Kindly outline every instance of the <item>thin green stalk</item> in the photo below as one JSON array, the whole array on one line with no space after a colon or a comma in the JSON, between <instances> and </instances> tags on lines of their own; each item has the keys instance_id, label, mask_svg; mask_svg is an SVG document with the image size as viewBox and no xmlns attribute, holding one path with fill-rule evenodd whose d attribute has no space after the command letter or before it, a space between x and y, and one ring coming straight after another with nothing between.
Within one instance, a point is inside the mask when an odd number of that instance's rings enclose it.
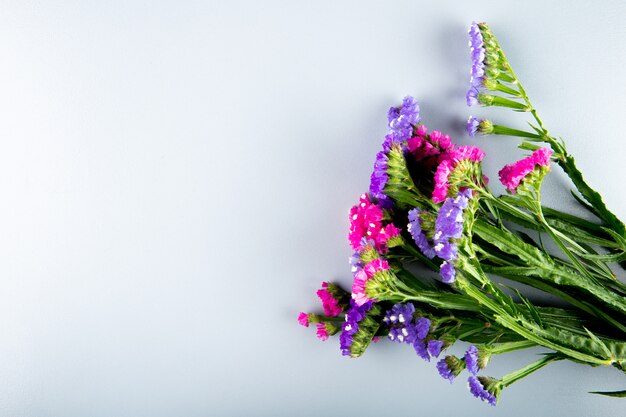
<instances>
[{"instance_id":1,"label":"thin green stalk","mask_svg":"<svg viewBox=\"0 0 626 417\"><path fill-rule=\"evenodd\" d=\"M564 359L562 356L555 354L548 354L542 358L537 361L526 366L518 370L508 374L502 377L501 381L504 387L508 387L519 380L525 377L538 370L552 362Z\"/></svg>"}]
</instances>

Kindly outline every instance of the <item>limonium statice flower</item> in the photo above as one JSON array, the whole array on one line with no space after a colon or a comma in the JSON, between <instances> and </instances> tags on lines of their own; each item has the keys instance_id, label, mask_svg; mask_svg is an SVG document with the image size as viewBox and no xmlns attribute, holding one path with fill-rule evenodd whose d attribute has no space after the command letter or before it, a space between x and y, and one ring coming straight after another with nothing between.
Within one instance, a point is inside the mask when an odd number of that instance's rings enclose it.
<instances>
[{"instance_id":1,"label":"limonium statice flower","mask_svg":"<svg viewBox=\"0 0 626 417\"><path fill-rule=\"evenodd\" d=\"M299 324L305 327L308 327L309 325L309 316L307 313L301 312L300 312L298 316L298 320Z\"/></svg>"},{"instance_id":2,"label":"limonium statice flower","mask_svg":"<svg viewBox=\"0 0 626 417\"><path fill-rule=\"evenodd\" d=\"M382 208L389 209L393 207L393 201L385 192L385 187L389 181L388 166L388 154L394 146L399 146L404 152L406 149L406 141L413 136L414 130L420 119L419 111L419 107L415 99L410 96L406 96L403 101L402 105L398 107L391 107L388 112L388 124L391 132L386 136L382 146L383 150L377 153L373 171L370 178L370 193L377 201Z\"/></svg>"},{"instance_id":3,"label":"limonium statice flower","mask_svg":"<svg viewBox=\"0 0 626 417\"><path fill-rule=\"evenodd\" d=\"M470 116L466 124L466 131L470 137L474 137L478 133L485 135L489 134L494 132L494 125L490 120L486 119L480 119L474 116Z\"/></svg>"},{"instance_id":4,"label":"limonium statice flower","mask_svg":"<svg viewBox=\"0 0 626 417\"><path fill-rule=\"evenodd\" d=\"M449 179L450 175L461 161L467 160L471 162L478 163L484 158L485 154L480 148L472 146L461 146L445 154L445 158L441 162L437 168L434 177L435 184L432 199L436 203L441 203L447 198L450 187Z\"/></svg>"},{"instance_id":5,"label":"limonium statice flower","mask_svg":"<svg viewBox=\"0 0 626 417\"><path fill-rule=\"evenodd\" d=\"M385 194L384 190L389 178L387 172L387 166L388 158L385 151L379 151L376 156L374 167L370 180L370 194L377 199L379 205L383 208L390 209L393 205L392 200Z\"/></svg>"},{"instance_id":6,"label":"limonium statice flower","mask_svg":"<svg viewBox=\"0 0 626 417\"><path fill-rule=\"evenodd\" d=\"M381 309L371 301L359 306L352 299L350 302L350 308L346 314L345 320L340 337L340 348L344 356L357 357L361 355L373 340L378 329L381 323Z\"/></svg>"},{"instance_id":7,"label":"limonium statice flower","mask_svg":"<svg viewBox=\"0 0 626 417\"><path fill-rule=\"evenodd\" d=\"M317 322L316 325L316 337L322 341L326 341L329 337L335 334L339 331L339 327L334 324L330 322Z\"/></svg>"},{"instance_id":8,"label":"limonium statice flower","mask_svg":"<svg viewBox=\"0 0 626 417\"><path fill-rule=\"evenodd\" d=\"M464 221L463 212L467 207L472 194L471 190L467 189L459 192L457 196L447 198L439 210L435 225L434 244L434 250L437 256L444 260L441 266L440 273L445 283L451 283L455 281L456 274L453 266L451 262L457 259L458 251L455 240L461 238L463 233Z\"/></svg>"},{"instance_id":9,"label":"limonium statice flower","mask_svg":"<svg viewBox=\"0 0 626 417\"><path fill-rule=\"evenodd\" d=\"M470 345L467 350L464 357L465 359L466 366L468 370L472 375L476 375L479 370L479 364L478 349L474 345Z\"/></svg>"},{"instance_id":10,"label":"limonium statice flower","mask_svg":"<svg viewBox=\"0 0 626 417\"><path fill-rule=\"evenodd\" d=\"M435 358L439 356L444 346L444 342L441 340L428 340L427 343L427 350L430 355Z\"/></svg>"},{"instance_id":11,"label":"limonium statice flower","mask_svg":"<svg viewBox=\"0 0 626 417\"><path fill-rule=\"evenodd\" d=\"M364 319L366 314L373 306L373 302L369 301L359 306L354 300L350 300L350 308L346 314L345 321L342 326L342 331L340 337L340 348L344 356L351 356L351 348L353 341L353 335L356 334L359 328L359 322Z\"/></svg>"},{"instance_id":12,"label":"limonium statice flower","mask_svg":"<svg viewBox=\"0 0 626 417\"><path fill-rule=\"evenodd\" d=\"M366 287L367 281L373 277L377 273L381 271L385 271L389 269L389 265L387 261L383 259L374 259L368 263L359 271L355 274L352 289L352 298L357 305L362 305L372 300L366 295Z\"/></svg>"},{"instance_id":13,"label":"limonium statice flower","mask_svg":"<svg viewBox=\"0 0 626 417\"><path fill-rule=\"evenodd\" d=\"M441 377L447 380L452 383L455 377L459 375L465 368L465 362L455 356L450 355L438 361L436 367Z\"/></svg>"},{"instance_id":14,"label":"limonium statice flower","mask_svg":"<svg viewBox=\"0 0 626 417\"><path fill-rule=\"evenodd\" d=\"M376 249L381 253L385 253L388 249L387 244L390 239L400 234L400 229L390 223L383 226L382 222L384 214L382 208L371 201L367 194L361 194L359 205L351 207L350 214L350 227L348 239L353 249L359 252L363 249L363 243L369 240L373 241Z\"/></svg>"},{"instance_id":15,"label":"limonium statice flower","mask_svg":"<svg viewBox=\"0 0 626 417\"><path fill-rule=\"evenodd\" d=\"M477 23L473 22L468 32L470 38L469 43L472 62L470 87L466 95L467 106L472 106L478 103L479 88L484 80L485 72L485 63L484 63L486 52L484 46L483 37Z\"/></svg>"},{"instance_id":16,"label":"limonium statice flower","mask_svg":"<svg viewBox=\"0 0 626 417\"><path fill-rule=\"evenodd\" d=\"M357 272L358 272L358 270L362 269L363 264L361 260L360 253L356 252L351 255L349 259L349 263L351 266L351 271L353 274ZM362 246L365 246L366 242L365 244L362 244Z\"/></svg>"},{"instance_id":17,"label":"limonium statice flower","mask_svg":"<svg viewBox=\"0 0 626 417\"><path fill-rule=\"evenodd\" d=\"M338 316L343 310L340 305L338 301L332 293L330 289L332 284L326 282L322 282L322 288L317 291L318 296L322 302L323 307L325 316L333 317Z\"/></svg>"},{"instance_id":18,"label":"limonium statice flower","mask_svg":"<svg viewBox=\"0 0 626 417\"><path fill-rule=\"evenodd\" d=\"M495 406L497 402L497 396L493 393L485 386L488 381L487 377L477 377L473 375L468 378L468 384L470 391L474 396L491 405Z\"/></svg>"},{"instance_id":19,"label":"limonium statice flower","mask_svg":"<svg viewBox=\"0 0 626 417\"><path fill-rule=\"evenodd\" d=\"M415 312L415 306L411 303L407 303L405 304L395 304L390 310L389 309L382 320L387 324L394 324L398 323L402 324L411 323Z\"/></svg>"},{"instance_id":20,"label":"limonium statice flower","mask_svg":"<svg viewBox=\"0 0 626 417\"><path fill-rule=\"evenodd\" d=\"M470 116L467 121L466 128L467 132L470 137L474 137L477 133L480 122L480 120L474 116Z\"/></svg>"},{"instance_id":21,"label":"limonium statice flower","mask_svg":"<svg viewBox=\"0 0 626 417\"><path fill-rule=\"evenodd\" d=\"M522 180L529 174L534 171L536 166L549 168L550 164L550 157L554 151L546 148L539 148L533 152L530 156L522 159L512 164L504 166L499 172L500 181L510 192L515 193Z\"/></svg>"},{"instance_id":22,"label":"limonium statice flower","mask_svg":"<svg viewBox=\"0 0 626 417\"><path fill-rule=\"evenodd\" d=\"M320 322L316 324L316 337L322 341L326 341L329 337L329 333L326 327L326 323Z\"/></svg>"},{"instance_id":23,"label":"limonium statice flower","mask_svg":"<svg viewBox=\"0 0 626 417\"><path fill-rule=\"evenodd\" d=\"M431 339L427 340L431 327L431 320L426 317L418 317L413 320L415 312L415 307L411 303L397 304L387 311L383 321L389 328L388 339L395 342L411 344L419 357L429 362L432 357L437 357L440 353L444 345L443 341Z\"/></svg>"},{"instance_id":24,"label":"limonium statice flower","mask_svg":"<svg viewBox=\"0 0 626 417\"><path fill-rule=\"evenodd\" d=\"M419 106L414 98L410 96L406 96L403 100L402 105L398 107L391 107L388 112L388 124L391 131L396 134L395 141L400 142L409 138L413 132L413 126L417 124L420 121Z\"/></svg>"},{"instance_id":25,"label":"limonium statice flower","mask_svg":"<svg viewBox=\"0 0 626 417\"><path fill-rule=\"evenodd\" d=\"M420 214L423 211L419 208L413 208L408 213L408 223L407 228L417 246L420 250L427 258L431 259L435 256L435 252L422 229Z\"/></svg>"}]
</instances>

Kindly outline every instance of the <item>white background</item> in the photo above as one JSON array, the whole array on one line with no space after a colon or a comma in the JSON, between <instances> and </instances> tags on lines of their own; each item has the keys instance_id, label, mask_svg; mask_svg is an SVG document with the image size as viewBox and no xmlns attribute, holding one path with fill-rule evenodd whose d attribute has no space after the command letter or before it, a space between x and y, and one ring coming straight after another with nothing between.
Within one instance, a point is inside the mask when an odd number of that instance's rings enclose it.
<instances>
[{"instance_id":1,"label":"white background","mask_svg":"<svg viewBox=\"0 0 626 417\"><path fill-rule=\"evenodd\" d=\"M386 110L408 93L419 98L424 124L450 133L460 143L470 143L462 128L469 113L488 115L496 121L523 128L526 117L497 109L468 109L464 104L470 63L466 31L472 20L489 21L550 131L565 137L583 172L621 219L626 217L623 183L626 44L626 7L621 1L592 2L570 1L505 2L331 1L166 2L124 1L0 1L0 416L194 416L217 415L293 416L318 415L486 415L619 416L626 400L595 397L587 391L625 389L625 377L614 369L594 369L571 363L556 363L506 390L496 410L472 398L462 380L450 385L408 347L381 342L356 361L341 357L337 341L317 342L313 330L296 325L298 311L319 309L314 291L323 279L348 283L347 210L367 188L375 154L386 131ZM494 181L499 167L521 156L512 138L482 138L478 141L488 153L484 168ZM540 349L495 359L486 372L496 377L533 361ZM570 206L563 174L552 173L545 197L549 205Z\"/></svg>"}]
</instances>

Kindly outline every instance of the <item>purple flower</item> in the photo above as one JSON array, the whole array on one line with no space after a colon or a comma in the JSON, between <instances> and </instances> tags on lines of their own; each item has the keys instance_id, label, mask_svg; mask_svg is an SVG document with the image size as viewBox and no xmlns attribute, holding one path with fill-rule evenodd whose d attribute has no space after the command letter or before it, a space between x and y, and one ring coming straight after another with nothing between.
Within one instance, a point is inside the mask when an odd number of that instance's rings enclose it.
<instances>
[{"instance_id":1,"label":"purple flower","mask_svg":"<svg viewBox=\"0 0 626 417\"><path fill-rule=\"evenodd\" d=\"M371 301L366 302L360 306L352 299L350 301L350 308L346 314L346 320L342 326L342 331L340 337L340 348L343 356L351 356L351 348L353 340L353 336L358 330L358 322L364 318L366 314L373 306L373 302Z\"/></svg>"},{"instance_id":2,"label":"purple flower","mask_svg":"<svg viewBox=\"0 0 626 417\"><path fill-rule=\"evenodd\" d=\"M349 257L349 262L351 266L351 270L353 274L357 273L358 271L362 269L363 265L359 253L355 253Z\"/></svg>"},{"instance_id":3,"label":"purple flower","mask_svg":"<svg viewBox=\"0 0 626 417\"><path fill-rule=\"evenodd\" d=\"M470 137L474 137L477 133L480 122L480 120L474 116L470 116L468 119L466 127L467 132Z\"/></svg>"},{"instance_id":4,"label":"purple flower","mask_svg":"<svg viewBox=\"0 0 626 417\"><path fill-rule=\"evenodd\" d=\"M465 358L466 366L468 370L472 375L476 375L479 371L478 356L478 349L474 345L470 345L467 350L465 354Z\"/></svg>"},{"instance_id":5,"label":"purple flower","mask_svg":"<svg viewBox=\"0 0 626 417\"><path fill-rule=\"evenodd\" d=\"M451 238L459 239L462 235L464 219L463 218L463 211L468 205L468 198L466 193L467 189L458 193L456 197L451 197L447 198L439 210L435 224L435 230L436 228L434 239L436 243L443 242Z\"/></svg>"},{"instance_id":6,"label":"purple flower","mask_svg":"<svg viewBox=\"0 0 626 417\"><path fill-rule=\"evenodd\" d=\"M477 88L476 88L473 84L469 89L466 95L466 101L468 106L472 106L477 104L478 102L478 98L479 92Z\"/></svg>"},{"instance_id":7,"label":"purple flower","mask_svg":"<svg viewBox=\"0 0 626 417\"><path fill-rule=\"evenodd\" d=\"M472 22L472 23L468 31L468 33L470 37L470 42L469 44L472 49L480 48L483 47L483 39L478 25L476 22Z\"/></svg>"},{"instance_id":8,"label":"purple flower","mask_svg":"<svg viewBox=\"0 0 626 417\"><path fill-rule=\"evenodd\" d=\"M388 116L389 127L392 131L397 132L403 131L408 128L410 128L418 123L420 119L419 110L419 106L414 98L410 96L406 96L403 100L401 107L393 107L389 109Z\"/></svg>"},{"instance_id":9,"label":"purple flower","mask_svg":"<svg viewBox=\"0 0 626 417\"><path fill-rule=\"evenodd\" d=\"M408 303L404 304L396 304L388 311L382 321L391 326L388 336L390 340L405 343L412 343L417 338L418 330L417 326L413 322L413 317L416 309L412 303Z\"/></svg>"},{"instance_id":10,"label":"purple flower","mask_svg":"<svg viewBox=\"0 0 626 417\"><path fill-rule=\"evenodd\" d=\"M468 384L470 391L475 397L480 399L485 402L489 403L490 405L495 406L497 401L496 396L484 387L480 380L475 376L470 376L468 380Z\"/></svg>"},{"instance_id":11,"label":"purple flower","mask_svg":"<svg viewBox=\"0 0 626 417\"><path fill-rule=\"evenodd\" d=\"M455 375L451 369L450 369L447 361L447 357L438 361L436 365L438 372L442 378L446 379L452 383L455 377Z\"/></svg>"},{"instance_id":12,"label":"purple flower","mask_svg":"<svg viewBox=\"0 0 626 417\"><path fill-rule=\"evenodd\" d=\"M404 337L401 332L401 329L397 327L392 327L389 332L388 335L389 340L401 343L405 342L404 341Z\"/></svg>"},{"instance_id":13,"label":"purple flower","mask_svg":"<svg viewBox=\"0 0 626 417\"><path fill-rule=\"evenodd\" d=\"M451 283L455 281L456 274L452 262L458 258L458 248L454 240L462 237L464 224L463 212L468 206L472 194L472 190L466 189L458 193L456 197L450 197L445 200L438 212L435 224L434 244L433 248L438 257L446 261L441 264L440 271L444 283Z\"/></svg>"},{"instance_id":14,"label":"purple flower","mask_svg":"<svg viewBox=\"0 0 626 417\"><path fill-rule=\"evenodd\" d=\"M420 250L427 258L431 259L435 256L435 252L428 241L428 239L424 233L421 226L421 219L419 215L421 210L418 208L414 208L408 212L408 218L409 222L408 226L408 230L413 238L413 239Z\"/></svg>"},{"instance_id":15,"label":"purple flower","mask_svg":"<svg viewBox=\"0 0 626 417\"><path fill-rule=\"evenodd\" d=\"M449 242L444 242L436 244L434 248L438 256L446 261L452 261L457 259L458 253L458 249L456 245Z\"/></svg>"},{"instance_id":16,"label":"purple flower","mask_svg":"<svg viewBox=\"0 0 626 417\"><path fill-rule=\"evenodd\" d=\"M423 339L417 339L413 342L413 346L418 356L428 362L430 361L430 356L427 350L426 343Z\"/></svg>"},{"instance_id":17,"label":"purple flower","mask_svg":"<svg viewBox=\"0 0 626 417\"><path fill-rule=\"evenodd\" d=\"M469 33L470 41L469 43L471 52L472 68L471 73L472 77L471 81L471 85L466 97L467 99L467 105L470 106L477 104L478 88L481 84L485 75L485 65L484 61L486 52L484 46L483 38L480 29L475 22L470 26Z\"/></svg>"},{"instance_id":18,"label":"purple flower","mask_svg":"<svg viewBox=\"0 0 626 417\"><path fill-rule=\"evenodd\" d=\"M391 128L391 124L400 116L400 107L390 107L387 116L390 129Z\"/></svg>"},{"instance_id":19,"label":"purple flower","mask_svg":"<svg viewBox=\"0 0 626 417\"><path fill-rule=\"evenodd\" d=\"M383 151L377 153L374 166L374 169L371 175L370 190L371 195L377 199L380 206L384 208L391 208L392 204L391 199L385 194L384 189L389 178L387 172L388 155Z\"/></svg>"},{"instance_id":20,"label":"purple flower","mask_svg":"<svg viewBox=\"0 0 626 417\"><path fill-rule=\"evenodd\" d=\"M423 339L427 336L430 329L431 321L425 317L421 317L417 319L415 323L417 331L417 336L419 339Z\"/></svg>"},{"instance_id":21,"label":"purple flower","mask_svg":"<svg viewBox=\"0 0 626 417\"><path fill-rule=\"evenodd\" d=\"M440 354L444 344L444 342L440 340L429 340L427 343L427 349L429 354L433 357L438 357Z\"/></svg>"},{"instance_id":22,"label":"purple flower","mask_svg":"<svg viewBox=\"0 0 626 417\"><path fill-rule=\"evenodd\" d=\"M388 336L389 340L394 341L401 343L413 343L417 338L417 327L413 324L409 323L405 326L399 326L391 327Z\"/></svg>"},{"instance_id":23,"label":"purple flower","mask_svg":"<svg viewBox=\"0 0 626 417\"><path fill-rule=\"evenodd\" d=\"M394 324L398 323L403 324L408 324L412 322L415 311L415 306L411 303L404 304L396 304L388 311L383 319L384 322L388 324Z\"/></svg>"},{"instance_id":24,"label":"purple flower","mask_svg":"<svg viewBox=\"0 0 626 417\"><path fill-rule=\"evenodd\" d=\"M450 284L454 282L456 277L456 272L453 264L446 261L445 261L441 264L440 269L440 274L444 283Z\"/></svg>"},{"instance_id":25,"label":"purple flower","mask_svg":"<svg viewBox=\"0 0 626 417\"><path fill-rule=\"evenodd\" d=\"M460 359L455 356L448 356L438 361L436 366L439 373L443 378L448 380L452 383L455 377L463 370L465 365Z\"/></svg>"}]
</instances>

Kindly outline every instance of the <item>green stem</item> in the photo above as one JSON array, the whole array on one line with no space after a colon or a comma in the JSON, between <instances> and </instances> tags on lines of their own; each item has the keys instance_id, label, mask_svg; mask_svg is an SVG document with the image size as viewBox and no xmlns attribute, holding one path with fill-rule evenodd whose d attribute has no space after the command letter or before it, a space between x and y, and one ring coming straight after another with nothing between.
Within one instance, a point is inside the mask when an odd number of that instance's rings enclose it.
<instances>
[{"instance_id":1,"label":"green stem","mask_svg":"<svg viewBox=\"0 0 626 417\"><path fill-rule=\"evenodd\" d=\"M491 134L499 135L512 136L530 138L534 139L538 139L542 138L538 134L530 132L520 130L500 125L493 125L493 130Z\"/></svg>"},{"instance_id":2,"label":"green stem","mask_svg":"<svg viewBox=\"0 0 626 417\"><path fill-rule=\"evenodd\" d=\"M517 350L525 349L534 347L539 346L534 342L526 340L521 341L502 343L492 346L486 347L486 348L490 354L495 355L506 353Z\"/></svg>"},{"instance_id":3,"label":"green stem","mask_svg":"<svg viewBox=\"0 0 626 417\"><path fill-rule=\"evenodd\" d=\"M503 376L501 380L503 385L507 387L511 385L521 379L540 369L550 363L554 361L562 360L564 358L562 356L554 354L548 354L542 358L537 361L526 366L518 370Z\"/></svg>"}]
</instances>

